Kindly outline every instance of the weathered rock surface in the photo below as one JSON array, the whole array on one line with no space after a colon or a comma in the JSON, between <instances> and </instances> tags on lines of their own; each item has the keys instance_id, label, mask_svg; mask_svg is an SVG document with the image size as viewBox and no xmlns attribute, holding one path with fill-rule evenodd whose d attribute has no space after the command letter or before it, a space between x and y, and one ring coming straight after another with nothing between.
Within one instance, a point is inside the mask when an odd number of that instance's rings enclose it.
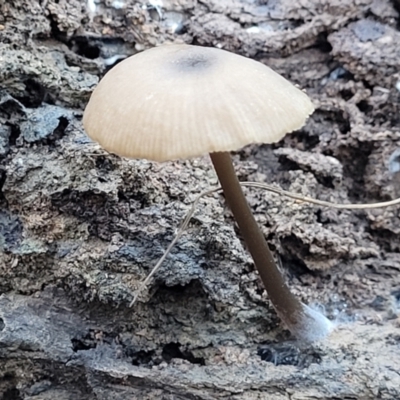
<instances>
[{"instance_id":1,"label":"weathered rock surface","mask_svg":"<svg viewBox=\"0 0 400 400\"><path fill-rule=\"evenodd\" d=\"M320 307L339 326L329 339L313 346L295 342L279 323L220 195L203 198L189 227L137 305L128 308L136 289L166 248L195 196L218 183L208 158L159 164L138 160L124 160L103 151L85 136L81 123L82 110L98 80L113 64L130 55L164 42L183 42L223 48L264 62L307 91L317 108L305 127L274 146L250 146L233 155L240 179L271 183L300 194L340 203L385 201L400 195L400 26L398 1L380 0L293 1L187 0L142 1L14 0L0 3L0 400L93 399L361 399L400 399L400 207L363 211L334 210L295 201L250 188L245 189L254 212L282 267L294 293L306 303Z\"/></svg>"}]
</instances>

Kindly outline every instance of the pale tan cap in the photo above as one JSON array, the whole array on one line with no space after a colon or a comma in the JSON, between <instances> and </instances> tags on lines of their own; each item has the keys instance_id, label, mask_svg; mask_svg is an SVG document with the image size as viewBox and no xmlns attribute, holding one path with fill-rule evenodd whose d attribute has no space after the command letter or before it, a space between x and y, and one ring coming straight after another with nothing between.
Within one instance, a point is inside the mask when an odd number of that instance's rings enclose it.
<instances>
[{"instance_id":1,"label":"pale tan cap","mask_svg":"<svg viewBox=\"0 0 400 400\"><path fill-rule=\"evenodd\" d=\"M285 134L302 127L314 108L308 96L270 68L256 61L218 49L187 45L164 45L143 52L124 60L106 74L94 91L84 113L83 122L86 132L106 150L121 156L161 161L190 158L211 152L232 151L252 143L270 143L279 141Z\"/></svg>"}]
</instances>

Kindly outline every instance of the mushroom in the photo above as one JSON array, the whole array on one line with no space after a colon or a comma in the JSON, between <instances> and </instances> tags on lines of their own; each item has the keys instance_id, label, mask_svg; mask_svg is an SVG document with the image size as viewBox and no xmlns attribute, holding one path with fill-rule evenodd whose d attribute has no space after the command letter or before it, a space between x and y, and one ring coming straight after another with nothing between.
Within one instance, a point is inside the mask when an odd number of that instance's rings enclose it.
<instances>
[{"instance_id":1,"label":"mushroom","mask_svg":"<svg viewBox=\"0 0 400 400\"><path fill-rule=\"evenodd\" d=\"M83 124L88 135L108 151L128 158L143 158L159 162L170 160L191 158L209 153L224 193L226 201L234 216L276 312L295 337L309 341L319 340L330 332L333 324L320 313L303 304L290 292L276 264L263 235L254 218L235 173L229 152L252 143L270 143L279 141L285 134L301 127L314 109L308 96L270 68L256 61L218 49L187 45L163 45L137 54L124 60L106 74L94 91L84 113Z\"/></svg>"}]
</instances>

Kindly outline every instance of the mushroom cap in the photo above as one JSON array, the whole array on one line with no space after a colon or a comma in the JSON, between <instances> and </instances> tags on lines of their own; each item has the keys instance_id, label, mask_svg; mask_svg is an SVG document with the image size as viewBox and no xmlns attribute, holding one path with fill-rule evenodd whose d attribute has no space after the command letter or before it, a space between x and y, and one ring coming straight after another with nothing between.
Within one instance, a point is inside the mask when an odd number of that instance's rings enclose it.
<instances>
[{"instance_id":1,"label":"mushroom cap","mask_svg":"<svg viewBox=\"0 0 400 400\"><path fill-rule=\"evenodd\" d=\"M252 143L270 143L278 141L287 133L300 128L314 109L307 95L264 64L223 50L189 45L163 45L140 53L126 59L109 71L100 82L94 91L84 113L83 122L86 132L106 150L121 156L161 161L189 158L211 152L232 151Z\"/></svg>"}]
</instances>

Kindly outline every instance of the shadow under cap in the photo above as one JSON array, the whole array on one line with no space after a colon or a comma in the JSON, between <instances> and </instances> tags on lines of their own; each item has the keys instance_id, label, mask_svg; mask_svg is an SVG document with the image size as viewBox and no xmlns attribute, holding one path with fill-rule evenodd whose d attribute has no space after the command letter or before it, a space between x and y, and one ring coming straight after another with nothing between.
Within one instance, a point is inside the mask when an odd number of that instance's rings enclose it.
<instances>
[{"instance_id":1,"label":"shadow under cap","mask_svg":"<svg viewBox=\"0 0 400 400\"><path fill-rule=\"evenodd\" d=\"M279 141L285 134L301 127L314 109L307 95L265 65L250 59L219 49L185 45L164 45L143 52L128 58L109 71L94 91L84 114L83 122L88 135L108 151L130 158L144 158L156 161L190 158L212 152L237 150L250 143L269 143Z\"/></svg>"}]
</instances>

